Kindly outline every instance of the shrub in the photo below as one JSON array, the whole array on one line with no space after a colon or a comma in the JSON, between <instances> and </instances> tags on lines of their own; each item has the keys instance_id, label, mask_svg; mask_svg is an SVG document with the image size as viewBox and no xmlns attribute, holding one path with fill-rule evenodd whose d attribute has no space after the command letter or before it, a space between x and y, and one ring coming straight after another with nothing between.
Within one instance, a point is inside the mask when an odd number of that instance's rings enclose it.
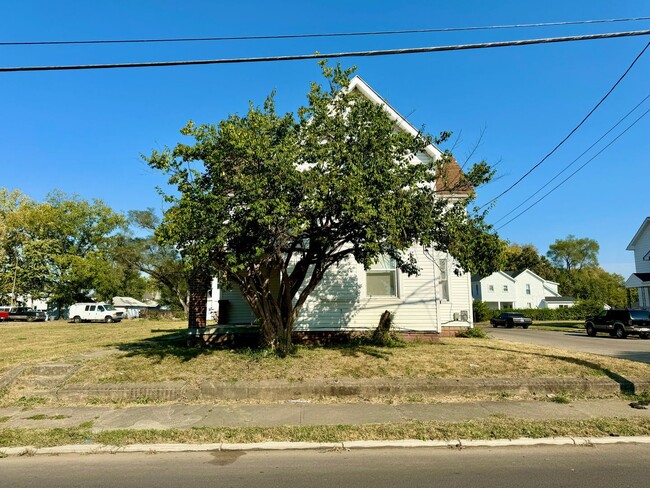
<instances>
[{"instance_id":1,"label":"shrub","mask_svg":"<svg viewBox=\"0 0 650 488\"><path fill-rule=\"evenodd\" d=\"M467 328L467 329L456 332L456 337L467 338L473 338L484 339L489 338L487 334L483 329L477 328Z\"/></svg>"},{"instance_id":2,"label":"shrub","mask_svg":"<svg viewBox=\"0 0 650 488\"><path fill-rule=\"evenodd\" d=\"M162 310L149 309L145 309L140 312L139 316L141 319L154 320L187 320L187 315L184 311Z\"/></svg>"}]
</instances>

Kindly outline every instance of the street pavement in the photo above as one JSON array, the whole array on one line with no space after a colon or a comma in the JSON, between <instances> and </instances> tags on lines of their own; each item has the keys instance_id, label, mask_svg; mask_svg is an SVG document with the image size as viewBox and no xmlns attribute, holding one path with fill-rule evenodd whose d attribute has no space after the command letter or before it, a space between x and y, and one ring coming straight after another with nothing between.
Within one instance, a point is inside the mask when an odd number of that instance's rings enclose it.
<instances>
[{"instance_id":1,"label":"street pavement","mask_svg":"<svg viewBox=\"0 0 650 488\"><path fill-rule=\"evenodd\" d=\"M586 352L642 362L650 363L650 341L631 336L626 339L618 339L605 335L600 334L595 337L589 337L582 331L576 330L564 332L516 328L509 329L505 328L486 328L485 330L491 338L515 342L545 346L574 351Z\"/></svg>"},{"instance_id":2,"label":"street pavement","mask_svg":"<svg viewBox=\"0 0 650 488\"><path fill-rule=\"evenodd\" d=\"M641 487L649 485L647 461L650 457L650 445L599 445L587 447L563 446L518 448L446 449L323 449L304 451L212 451L196 453L142 453L94 455L25 456L0 459L0 477L3 486L15 488L82 488L99 486L124 488L209 487L307 487L311 488L354 487L390 488L399 487L453 487L464 488L523 487L584 488Z\"/></svg>"}]
</instances>

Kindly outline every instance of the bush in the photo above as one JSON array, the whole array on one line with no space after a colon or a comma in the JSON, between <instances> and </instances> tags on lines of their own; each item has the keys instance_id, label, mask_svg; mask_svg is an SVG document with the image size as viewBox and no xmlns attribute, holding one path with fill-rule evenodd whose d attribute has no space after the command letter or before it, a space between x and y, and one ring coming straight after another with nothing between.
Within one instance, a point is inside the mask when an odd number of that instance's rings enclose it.
<instances>
[{"instance_id":1,"label":"bush","mask_svg":"<svg viewBox=\"0 0 650 488\"><path fill-rule=\"evenodd\" d=\"M140 311L139 318L143 319L152 320L187 320L187 314L182 311L164 310L146 309Z\"/></svg>"},{"instance_id":2,"label":"bush","mask_svg":"<svg viewBox=\"0 0 650 488\"><path fill-rule=\"evenodd\" d=\"M466 338L470 338L487 339L488 337L487 333L483 329L477 328L467 328L467 329L456 332L456 337Z\"/></svg>"},{"instance_id":3,"label":"bush","mask_svg":"<svg viewBox=\"0 0 650 488\"><path fill-rule=\"evenodd\" d=\"M603 304L597 301L583 300L577 302L575 306L567 308L550 309L546 308L542 309L522 309L506 310L512 312L521 313L535 321L574 320L583 320L588 316L594 315L603 309ZM474 313L474 318L475 322L479 322L488 321L498 315L505 310L496 310L488 309L486 304L478 300L473 301Z\"/></svg>"}]
</instances>

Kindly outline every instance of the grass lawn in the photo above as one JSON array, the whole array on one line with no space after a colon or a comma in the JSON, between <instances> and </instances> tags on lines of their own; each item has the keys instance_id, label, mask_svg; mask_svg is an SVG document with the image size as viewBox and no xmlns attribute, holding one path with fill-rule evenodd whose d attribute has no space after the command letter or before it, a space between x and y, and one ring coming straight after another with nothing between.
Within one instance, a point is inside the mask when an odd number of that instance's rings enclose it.
<instances>
[{"instance_id":1,"label":"grass lawn","mask_svg":"<svg viewBox=\"0 0 650 488\"><path fill-rule=\"evenodd\" d=\"M283 359L256 351L216 350L185 348L182 333L186 325L182 322L133 320L115 324L73 324L63 323L5 324L0 327L0 373L20 364L32 364L58 360L81 362L81 369L68 381L79 384L134 382L183 381L195 383L208 379L234 382L284 379L290 381L331 378L421 378L512 377L587 377L597 375L618 375L629 378L650 377L650 365L602 356L485 339L446 338L435 344L417 343L395 348L382 348L366 346L346 347L299 347L296 355ZM117 352L113 354L100 354L112 350Z\"/></svg>"}]
</instances>

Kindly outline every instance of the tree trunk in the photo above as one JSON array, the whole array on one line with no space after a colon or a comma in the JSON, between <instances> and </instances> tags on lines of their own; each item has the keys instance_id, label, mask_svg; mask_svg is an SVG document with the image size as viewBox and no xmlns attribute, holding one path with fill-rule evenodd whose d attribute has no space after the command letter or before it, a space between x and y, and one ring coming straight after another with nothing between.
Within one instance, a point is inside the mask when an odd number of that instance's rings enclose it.
<instances>
[{"instance_id":1,"label":"tree trunk","mask_svg":"<svg viewBox=\"0 0 650 488\"><path fill-rule=\"evenodd\" d=\"M204 328L207 324L206 318L207 308L207 294L211 285L211 276L203 270L195 270L190 274L189 285L188 328Z\"/></svg>"}]
</instances>

